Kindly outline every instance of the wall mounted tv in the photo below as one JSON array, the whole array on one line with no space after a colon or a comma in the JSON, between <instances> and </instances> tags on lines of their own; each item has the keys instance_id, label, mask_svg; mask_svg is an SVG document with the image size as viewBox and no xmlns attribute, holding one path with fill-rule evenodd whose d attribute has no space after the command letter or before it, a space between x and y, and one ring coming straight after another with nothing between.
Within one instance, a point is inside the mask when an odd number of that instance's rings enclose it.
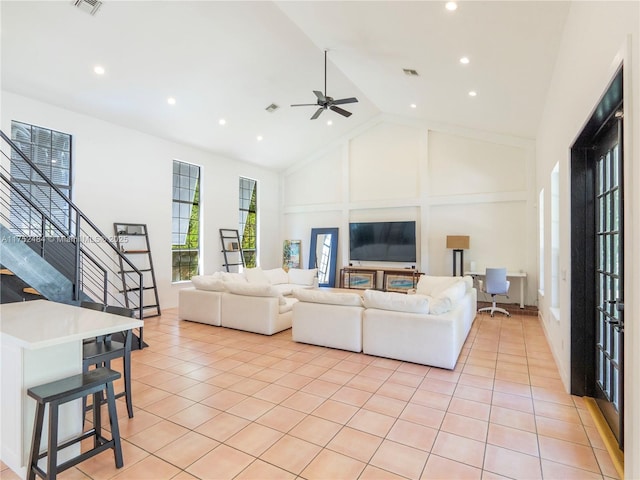
<instances>
[{"instance_id":1,"label":"wall mounted tv","mask_svg":"<svg viewBox=\"0 0 640 480\"><path fill-rule=\"evenodd\" d=\"M361 222L349 224L350 260L365 261L410 262L416 262L416 221L397 221L395 222Z\"/></svg>"}]
</instances>

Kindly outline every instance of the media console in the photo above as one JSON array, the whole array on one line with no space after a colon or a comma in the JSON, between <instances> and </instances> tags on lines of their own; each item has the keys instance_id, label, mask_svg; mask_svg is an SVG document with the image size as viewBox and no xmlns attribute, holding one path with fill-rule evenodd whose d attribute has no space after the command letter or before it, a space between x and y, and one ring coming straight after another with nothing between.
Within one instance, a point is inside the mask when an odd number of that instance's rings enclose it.
<instances>
[{"instance_id":1,"label":"media console","mask_svg":"<svg viewBox=\"0 0 640 480\"><path fill-rule=\"evenodd\" d=\"M340 281L340 288L363 289L376 289L386 291L406 293L408 290L416 288L419 277L424 274L414 269L392 268L373 266L361 266L355 267L351 266L341 268ZM382 281L378 282L378 274L382 272Z\"/></svg>"}]
</instances>

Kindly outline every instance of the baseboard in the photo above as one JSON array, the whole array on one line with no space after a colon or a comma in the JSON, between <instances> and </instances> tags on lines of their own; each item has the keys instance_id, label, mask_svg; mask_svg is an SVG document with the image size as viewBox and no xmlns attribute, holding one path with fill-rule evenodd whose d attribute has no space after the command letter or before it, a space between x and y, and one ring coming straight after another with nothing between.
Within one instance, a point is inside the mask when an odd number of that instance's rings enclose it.
<instances>
[{"instance_id":1,"label":"baseboard","mask_svg":"<svg viewBox=\"0 0 640 480\"><path fill-rule=\"evenodd\" d=\"M583 397L584 402L590 414L610 456L616 470L620 479L624 479L624 454L620 449L617 441L596 403L595 399L588 397Z\"/></svg>"},{"instance_id":2,"label":"baseboard","mask_svg":"<svg viewBox=\"0 0 640 480\"><path fill-rule=\"evenodd\" d=\"M535 306L531 306L525 305L524 308L520 308L519 304L511 303L513 304L503 303L497 303L496 306L499 307L504 308L512 314L525 315L529 315L538 316L538 308ZM485 307L489 307L493 304L490 302L478 301L477 303L478 309Z\"/></svg>"}]
</instances>

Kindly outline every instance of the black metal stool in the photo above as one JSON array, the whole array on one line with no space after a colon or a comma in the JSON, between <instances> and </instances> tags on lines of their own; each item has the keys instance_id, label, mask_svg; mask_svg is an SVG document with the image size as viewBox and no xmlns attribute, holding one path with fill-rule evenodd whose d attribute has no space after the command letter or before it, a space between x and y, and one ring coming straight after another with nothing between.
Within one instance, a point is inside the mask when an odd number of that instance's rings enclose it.
<instances>
[{"instance_id":1,"label":"black metal stool","mask_svg":"<svg viewBox=\"0 0 640 480\"><path fill-rule=\"evenodd\" d=\"M56 478L57 474L109 448L114 450L116 468L122 468L123 460L114 393L113 382L121 377L120 373L105 367L101 367L84 374L80 374L28 389L27 394L36 400L37 405L28 471L28 480L34 480L37 475L47 480ZM58 409L60 405L93 393L93 428L83 433L79 436L58 446ZM94 447L90 450L79 455L57 466L57 452L91 436L94 440ZM100 409L103 389L106 389L108 410L110 419L111 439L107 439L101 435L101 414ZM49 418L48 449L43 453L39 453L43 426L45 407L49 403ZM47 469L45 473L38 465L38 460L47 456Z\"/></svg>"}]
</instances>

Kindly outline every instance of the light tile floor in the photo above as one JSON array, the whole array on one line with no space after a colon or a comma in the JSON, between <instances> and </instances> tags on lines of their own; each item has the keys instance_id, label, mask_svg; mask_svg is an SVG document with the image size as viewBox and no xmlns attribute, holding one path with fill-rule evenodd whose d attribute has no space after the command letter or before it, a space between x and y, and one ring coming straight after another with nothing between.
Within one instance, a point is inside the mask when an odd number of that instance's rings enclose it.
<instances>
[{"instance_id":1,"label":"light tile floor","mask_svg":"<svg viewBox=\"0 0 640 480\"><path fill-rule=\"evenodd\" d=\"M145 319L145 338L151 347L133 353L133 399L136 417L128 420L122 399L117 403L126 466L119 470L114 467L113 456L108 450L59 476L68 479L296 479L599 479L618 478L603 444L581 399L565 393L538 318L528 315L498 316L478 315L454 371L446 370L292 342L290 330L270 337L178 320L176 310L166 310L161 317ZM7 480L17 477L2 464L1 478Z\"/></svg>"}]
</instances>

